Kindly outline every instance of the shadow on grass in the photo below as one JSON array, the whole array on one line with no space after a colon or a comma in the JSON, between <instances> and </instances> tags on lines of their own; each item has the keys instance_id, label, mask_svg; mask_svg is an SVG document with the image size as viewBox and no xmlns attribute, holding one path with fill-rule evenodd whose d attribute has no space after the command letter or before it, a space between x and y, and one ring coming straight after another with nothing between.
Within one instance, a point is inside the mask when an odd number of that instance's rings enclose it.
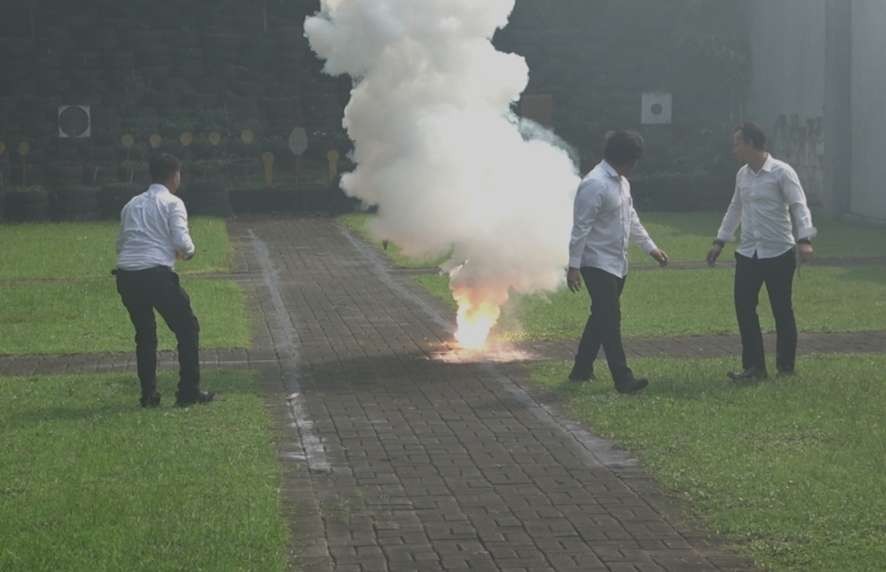
<instances>
[{"instance_id":1,"label":"shadow on grass","mask_svg":"<svg viewBox=\"0 0 886 572\"><path fill-rule=\"evenodd\" d=\"M604 364L602 370L598 364L596 380L578 384L569 382L567 378L571 362L565 361L534 365L547 369L545 379L561 380L537 385L554 392L564 401L586 395L604 398L608 393L611 398L662 399L689 402L713 402L727 404L743 401L750 395L763 393L775 396L796 391L802 384L804 379L802 371L793 376L783 377L772 375L767 379L749 382L736 383L728 379L727 372L741 369L738 357L733 360L721 358L698 360L684 360L688 363L675 372L656 373L653 365L655 358L647 358L633 368L637 377L647 377L650 382L649 386L638 394L623 396L616 392L612 379ZM667 362L671 364L681 361L674 358L668 358ZM734 361L735 368L730 369L729 364ZM693 362L703 361L705 365L698 365ZM717 366L707 365L715 362Z\"/></svg>"},{"instance_id":2,"label":"shadow on grass","mask_svg":"<svg viewBox=\"0 0 886 572\"><path fill-rule=\"evenodd\" d=\"M56 383L55 396L44 406L17 411L8 417L7 423L12 426L30 424L87 420L101 422L117 416L166 413L187 410L174 405L178 379L173 375L161 375L158 380L158 390L162 396L161 407L154 409L144 409L139 405L140 390L137 378L124 374L116 374L110 377L103 374L93 387L86 389L79 387L91 381L90 376L83 375L59 377L36 377L11 379L7 383ZM261 391L254 381L252 374L245 371L214 371L204 374L201 389L218 393L219 401L205 407L217 406L224 403L225 397L250 396L262 398Z\"/></svg>"}]
</instances>

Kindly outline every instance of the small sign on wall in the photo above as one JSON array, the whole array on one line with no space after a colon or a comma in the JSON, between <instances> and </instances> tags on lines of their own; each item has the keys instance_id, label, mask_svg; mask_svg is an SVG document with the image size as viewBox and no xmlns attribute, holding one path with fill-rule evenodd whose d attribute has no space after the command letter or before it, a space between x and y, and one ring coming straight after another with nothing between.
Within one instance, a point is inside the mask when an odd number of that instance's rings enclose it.
<instances>
[{"instance_id":1,"label":"small sign on wall","mask_svg":"<svg viewBox=\"0 0 886 572\"><path fill-rule=\"evenodd\" d=\"M645 125L668 125L672 123L672 94L663 92L646 92L642 96L641 123Z\"/></svg>"}]
</instances>

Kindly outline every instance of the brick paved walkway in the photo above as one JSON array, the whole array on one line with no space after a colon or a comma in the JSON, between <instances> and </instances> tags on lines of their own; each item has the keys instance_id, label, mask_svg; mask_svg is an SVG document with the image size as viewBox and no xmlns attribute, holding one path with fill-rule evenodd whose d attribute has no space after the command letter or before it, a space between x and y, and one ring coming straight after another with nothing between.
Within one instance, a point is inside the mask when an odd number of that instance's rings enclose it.
<instances>
[{"instance_id":1,"label":"brick paved walkway","mask_svg":"<svg viewBox=\"0 0 886 572\"><path fill-rule=\"evenodd\" d=\"M574 342L512 347L510 362L494 363L455 359L448 346L452 330L444 308L418 288L407 273L393 272L381 256L327 219L263 219L241 219L229 225L240 255L233 277L253 292L251 312L256 318L256 341L252 350L212 350L203 352L204 365L211 368L246 367L260 370L284 474L282 508L293 524L293 562L302 570L370 571L507 570L740 570L752 567L674 517L678 513L634 461L616 447L557 415L556 408L529 395L523 360L570 357ZM134 369L132 354L0 358L0 375ZM629 340L628 349L633 356L658 355L701 357L737 354L738 340L733 336ZM841 335L804 335L800 341L803 351L884 351L886 331ZM174 353L163 353L160 367L175 368Z\"/></svg>"},{"instance_id":2,"label":"brick paved walkway","mask_svg":"<svg viewBox=\"0 0 886 572\"><path fill-rule=\"evenodd\" d=\"M607 443L562 420L522 389L526 371L518 364L452 363L430 358L444 351L451 336L448 320L413 282L390 272L375 252L349 237L330 221L318 219L240 221L230 226L239 243L253 247L256 270L261 271L259 347L273 347L281 357L276 392L271 373L267 378L269 401L277 419L285 474L287 511L294 513L294 538L300 569L348 571L417 570L737 570L750 566L707 540L703 534L677 525L663 496L630 459Z\"/></svg>"}]
</instances>

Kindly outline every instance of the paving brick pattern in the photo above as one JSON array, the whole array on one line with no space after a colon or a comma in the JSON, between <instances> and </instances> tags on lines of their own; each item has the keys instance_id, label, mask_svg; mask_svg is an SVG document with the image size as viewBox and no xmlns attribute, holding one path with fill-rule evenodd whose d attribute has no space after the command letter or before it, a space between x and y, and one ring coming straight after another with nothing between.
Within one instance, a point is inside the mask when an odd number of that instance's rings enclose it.
<instances>
[{"instance_id":1,"label":"paving brick pattern","mask_svg":"<svg viewBox=\"0 0 886 572\"><path fill-rule=\"evenodd\" d=\"M634 462L603 441L561 419L521 388L527 374L523 365L434 359L447 351L451 330L437 307L409 279L390 272L376 254L352 240L331 221L320 219L242 220L230 226L241 247L256 250L254 272L262 272L257 346L276 349L282 364L267 378L269 402L277 420L287 485L284 497L295 516L293 533L298 567L304 571L583 570L738 570L752 567L697 532L676 524L672 507Z\"/></svg>"}]
</instances>

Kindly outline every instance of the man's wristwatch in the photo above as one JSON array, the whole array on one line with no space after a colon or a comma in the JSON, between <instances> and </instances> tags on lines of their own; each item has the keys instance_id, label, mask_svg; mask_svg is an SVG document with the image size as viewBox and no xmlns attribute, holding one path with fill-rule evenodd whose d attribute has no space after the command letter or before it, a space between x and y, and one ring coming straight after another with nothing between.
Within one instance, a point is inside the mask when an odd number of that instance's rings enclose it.
<instances>
[{"instance_id":1,"label":"man's wristwatch","mask_svg":"<svg viewBox=\"0 0 886 572\"><path fill-rule=\"evenodd\" d=\"M725 242L721 240L717 239L715 239L712 244L722 249L725 247Z\"/></svg>"},{"instance_id":2,"label":"man's wristwatch","mask_svg":"<svg viewBox=\"0 0 886 572\"><path fill-rule=\"evenodd\" d=\"M811 245L812 243L810 239L806 238L802 239L797 240L798 244L804 244Z\"/></svg>"}]
</instances>

